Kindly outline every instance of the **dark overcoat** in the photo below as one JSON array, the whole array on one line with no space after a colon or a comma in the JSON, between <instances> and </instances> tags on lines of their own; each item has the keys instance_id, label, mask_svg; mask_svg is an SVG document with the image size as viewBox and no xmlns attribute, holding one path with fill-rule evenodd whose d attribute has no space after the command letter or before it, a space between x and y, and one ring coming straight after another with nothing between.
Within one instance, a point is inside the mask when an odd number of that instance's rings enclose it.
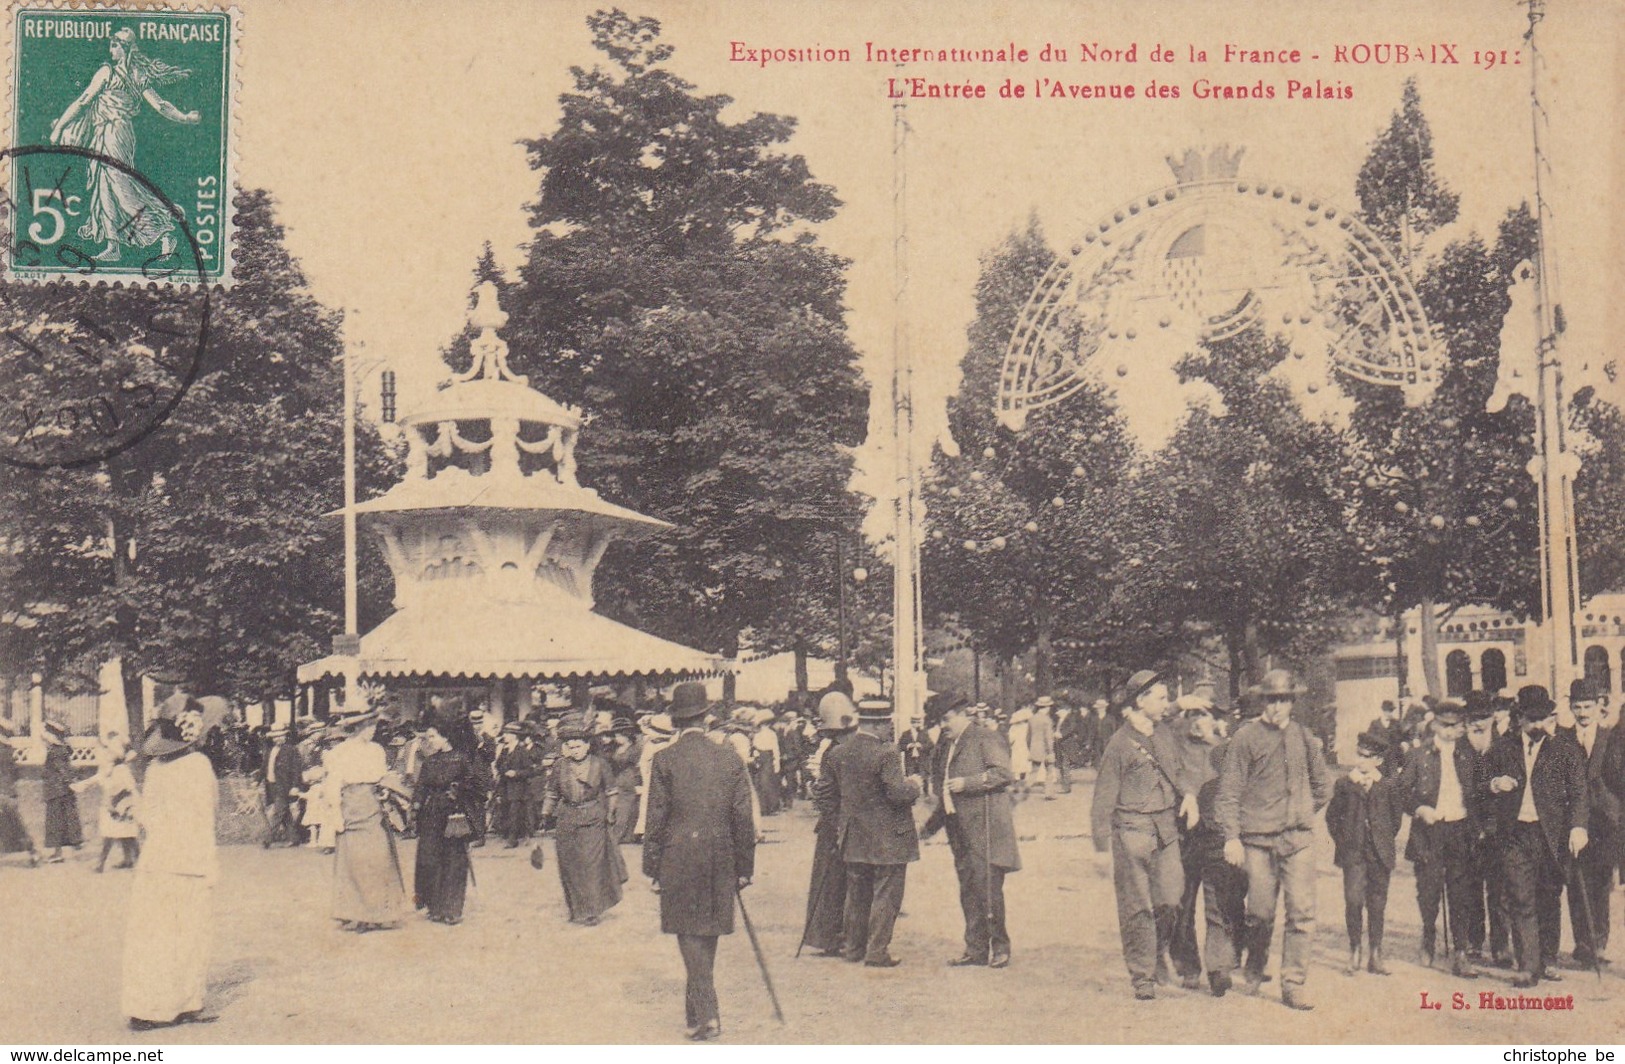
<instances>
[{"instance_id":1,"label":"dark overcoat","mask_svg":"<svg viewBox=\"0 0 1625 1064\"><path fill-rule=\"evenodd\" d=\"M1551 854L1560 868L1569 867L1568 838L1571 828L1589 823L1589 795L1583 751L1574 739L1561 733L1544 740L1534 762L1532 773L1526 774L1521 730L1513 730L1496 740L1480 762L1476 788L1500 839L1510 840L1526 788L1532 786L1536 812ZM1518 784L1511 790L1497 795L1490 791L1491 780L1501 776L1511 777Z\"/></svg>"},{"instance_id":2,"label":"dark overcoat","mask_svg":"<svg viewBox=\"0 0 1625 1064\"><path fill-rule=\"evenodd\" d=\"M1363 788L1345 774L1335 781L1332 798L1326 809L1327 828L1334 843L1334 864L1341 868L1366 863L1373 852L1381 866L1391 871L1396 865L1396 838L1402 820L1405 798L1397 780L1385 777L1378 780L1368 789Z\"/></svg>"},{"instance_id":3,"label":"dark overcoat","mask_svg":"<svg viewBox=\"0 0 1625 1064\"><path fill-rule=\"evenodd\" d=\"M933 779L938 785L937 795L945 794L942 786L948 778L963 778L965 789L951 797L956 811L946 816L940 803L922 830L927 835L946 825L957 857L967 854L973 862L987 861L1007 871L1017 871L1021 866L1008 787L1013 783L1009 748L999 733L972 723L956 741L944 733L937 745Z\"/></svg>"},{"instance_id":4,"label":"dark overcoat","mask_svg":"<svg viewBox=\"0 0 1625 1064\"><path fill-rule=\"evenodd\" d=\"M651 758L642 871L660 886L662 932L707 936L733 933L736 879L754 875L755 833L751 809L751 784L742 762L731 748L715 744L698 731L688 731Z\"/></svg>"},{"instance_id":5,"label":"dark overcoat","mask_svg":"<svg viewBox=\"0 0 1625 1064\"><path fill-rule=\"evenodd\" d=\"M918 836L911 809L921 792L917 783L904 777L898 746L863 731L831 750L824 760L820 784L826 783L838 804L837 834L843 860L849 863L884 865L901 864L919 860Z\"/></svg>"},{"instance_id":6,"label":"dark overcoat","mask_svg":"<svg viewBox=\"0 0 1625 1064\"><path fill-rule=\"evenodd\" d=\"M1442 779L1441 754L1435 742L1429 741L1407 753L1398 781L1404 802L1404 811L1414 817L1416 810L1422 806L1437 807ZM1463 738L1455 743L1453 761L1463 795L1467 820L1475 831L1482 825L1484 814L1475 784L1480 756ZM1406 860L1421 862L1441 859L1434 826L1414 818L1405 853Z\"/></svg>"}]
</instances>

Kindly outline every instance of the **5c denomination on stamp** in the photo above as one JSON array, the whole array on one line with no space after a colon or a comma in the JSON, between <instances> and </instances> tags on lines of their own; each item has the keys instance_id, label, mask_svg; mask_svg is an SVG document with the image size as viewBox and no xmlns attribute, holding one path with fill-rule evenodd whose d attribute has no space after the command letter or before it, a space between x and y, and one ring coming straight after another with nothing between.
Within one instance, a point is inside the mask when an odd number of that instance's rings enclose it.
<instances>
[{"instance_id":1,"label":"5c denomination on stamp","mask_svg":"<svg viewBox=\"0 0 1625 1064\"><path fill-rule=\"evenodd\" d=\"M234 68L239 49L236 10L16 7L11 13L10 143L17 148L47 146L79 150L52 155L47 173L44 157L13 157L8 176L11 228L3 269L8 280L230 285L233 231L231 220ZM188 229L198 252L184 246Z\"/></svg>"}]
</instances>

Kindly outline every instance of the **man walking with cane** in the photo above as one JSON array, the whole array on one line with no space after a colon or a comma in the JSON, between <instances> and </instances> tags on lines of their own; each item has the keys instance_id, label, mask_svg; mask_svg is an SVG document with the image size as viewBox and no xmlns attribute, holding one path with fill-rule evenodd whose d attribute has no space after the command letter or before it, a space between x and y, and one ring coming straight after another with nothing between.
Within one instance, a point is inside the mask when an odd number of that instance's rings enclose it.
<instances>
[{"instance_id":1,"label":"man walking with cane","mask_svg":"<svg viewBox=\"0 0 1625 1064\"><path fill-rule=\"evenodd\" d=\"M1305 693L1286 669L1268 671L1254 693L1264 707L1261 717L1240 727L1228 748L1221 771L1216 815L1225 838L1224 859L1247 873L1248 885L1244 939L1248 961L1243 976L1247 993L1257 994L1272 938L1277 900L1284 893L1285 920L1282 954L1282 1000L1289 1008L1305 1011L1313 1008L1304 991L1314 926L1316 873L1312 844L1315 814L1330 800L1330 782L1319 739L1291 718L1295 698Z\"/></svg>"},{"instance_id":2,"label":"man walking with cane","mask_svg":"<svg viewBox=\"0 0 1625 1064\"><path fill-rule=\"evenodd\" d=\"M713 973L718 937L733 932L736 893L750 884L754 871L755 830L751 810L751 784L743 763L733 752L706 739L704 722L709 706L703 684L690 682L677 685L668 714L680 732L675 740L651 759L643 869L660 898L662 932L676 935L687 975L686 1012L689 1040L706 1041L721 1036L721 1024Z\"/></svg>"},{"instance_id":3,"label":"man walking with cane","mask_svg":"<svg viewBox=\"0 0 1625 1064\"><path fill-rule=\"evenodd\" d=\"M1003 887L1005 875L1021 868L1008 789L1013 780L1007 746L998 734L973 722L963 699L950 695L944 705L942 735L937 745L933 775L940 804L920 831L923 839L944 828L953 854L965 924L964 953L948 965L1006 967L1010 961L1011 945L1006 926Z\"/></svg>"}]
</instances>

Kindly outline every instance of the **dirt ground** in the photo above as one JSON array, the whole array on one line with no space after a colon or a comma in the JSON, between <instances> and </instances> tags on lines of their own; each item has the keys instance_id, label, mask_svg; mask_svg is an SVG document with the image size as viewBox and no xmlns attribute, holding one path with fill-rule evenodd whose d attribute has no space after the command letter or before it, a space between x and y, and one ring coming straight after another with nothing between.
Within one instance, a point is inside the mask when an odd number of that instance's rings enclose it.
<instances>
[{"instance_id":1,"label":"dirt ground","mask_svg":"<svg viewBox=\"0 0 1625 1064\"><path fill-rule=\"evenodd\" d=\"M477 883L464 924L453 929L415 917L401 930L361 935L340 932L327 916L332 858L313 851L225 845L215 907L209 1005L218 1023L136 1035L117 1012L129 872L93 875L94 835L85 849L62 864L29 870L17 854L0 860L0 1041L17 1044L504 1043L663 1043L681 1039L683 972L674 940L658 933L657 899L639 874L635 847L624 850L633 874L624 902L596 929L568 925L550 842L543 872L496 840L476 852ZM945 968L959 950L962 928L950 854L940 835L909 870L905 909L893 948L903 965L882 971L796 953L809 878L813 815L803 806L766 821L756 884L745 893L788 1022L776 1024L743 930L723 942L716 967L726 1041L755 1043L1358 1042L1616 1043L1625 1035L1625 980L1568 970L1541 994L1573 995L1573 1012L1500 1012L1477 1009L1479 991L1514 993L1502 971L1471 982L1417 965L1418 920L1408 864L1395 876L1388 911L1392 977L1345 976L1340 876L1321 837L1316 953L1308 984L1317 1011L1289 1012L1268 991L1257 999L1166 989L1154 1003L1132 1001L1119 947L1108 856L1094 854L1088 838L1089 780L1070 795L1028 798L1016 811L1025 869L1008 878L1006 892L1015 959L1007 970ZM1459 990L1472 1009L1452 1010L1451 994ZM25 815L38 831L37 803L25 801ZM1443 1010L1422 1008L1424 990ZM413 842L401 854L409 877Z\"/></svg>"}]
</instances>

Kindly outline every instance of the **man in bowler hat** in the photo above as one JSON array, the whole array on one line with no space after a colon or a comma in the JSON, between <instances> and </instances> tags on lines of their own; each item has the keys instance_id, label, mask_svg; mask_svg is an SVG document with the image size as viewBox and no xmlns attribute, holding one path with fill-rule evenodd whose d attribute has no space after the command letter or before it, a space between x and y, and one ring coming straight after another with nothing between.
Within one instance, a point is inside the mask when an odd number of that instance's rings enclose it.
<instances>
[{"instance_id":1,"label":"man in bowler hat","mask_svg":"<svg viewBox=\"0 0 1625 1064\"><path fill-rule=\"evenodd\" d=\"M1613 728L1604 727L1599 714L1606 696L1592 680L1576 679L1570 684L1569 701L1576 723L1572 734L1583 755L1589 794L1588 846L1577 856L1570 874L1568 888L1575 963L1587 967L1606 962L1605 952L1609 941L1611 880L1618 861L1625 780L1625 747Z\"/></svg>"},{"instance_id":2,"label":"man in bowler hat","mask_svg":"<svg viewBox=\"0 0 1625 1064\"><path fill-rule=\"evenodd\" d=\"M888 738L893 728L890 701L865 699L858 703L858 730L851 740L833 749L824 757L816 791L838 807L837 836L846 874L843 942L846 960L874 967L893 967L901 962L890 954L890 943L904 893L907 863L919 860L918 840L911 808L922 792L918 777L904 776L902 752Z\"/></svg>"},{"instance_id":3,"label":"man in bowler hat","mask_svg":"<svg viewBox=\"0 0 1625 1064\"><path fill-rule=\"evenodd\" d=\"M964 953L949 965L1008 967L1012 948L1006 925L1003 887L1005 875L1021 868L1008 787L1013 783L1008 746L994 730L974 722L965 701L951 696L943 707L942 734L935 748L933 776L939 803L920 832L924 839L945 828L953 856L965 924Z\"/></svg>"},{"instance_id":4,"label":"man in bowler hat","mask_svg":"<svg viewBox=\"0 0 1625 1064\"><path fill-rule=\"evenodd\" d=\"M734 932L735 894L750 884L754 871L755 832L751 808L751 782L741 761L732 750L707 740L705 720L709 705L702 683L683 683L676 686L668 713L679 736L651 758L642 869L660 895L662 932L676 935L687 975L686 1008L689 1040L713 1040L722 1034L714 980L714 963L719 936Z\"/></svg>"},{"instance_id":5,"label":"man in bowler hat","mask_svg":"<svg viewBox=\"0 0 1625 1064\"><path fill-rule=\"evenodd\" d=\"M1513 985L1532 988L1542 979L1557 981L1559 977L1546 966L1556 955L1561 932L1561 895L1571 861L1588 845L1589 796L1582 750L1573 738L1558 733L1553 715L1556 706L1545 686L1527 685L1518 691L1517 713L1521 728L1498 739L1484 759L1478 775L1480 794L1487 800L1501 850L1507 905L1518 969Z\"/></svg>"}]
</instances>

